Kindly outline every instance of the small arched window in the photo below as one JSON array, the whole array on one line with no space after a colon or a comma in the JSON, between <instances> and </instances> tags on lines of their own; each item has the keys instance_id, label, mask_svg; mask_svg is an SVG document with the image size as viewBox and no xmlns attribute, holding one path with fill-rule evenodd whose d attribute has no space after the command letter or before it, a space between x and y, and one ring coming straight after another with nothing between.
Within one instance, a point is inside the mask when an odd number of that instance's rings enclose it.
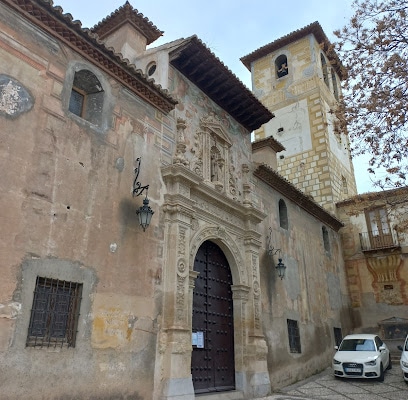
<instances>
[{"instance_id":1,"label":"small arched window","mask_svg":"<svg viewBox=\"0 0 408 400\"><path fill-rule=\"evenodd\" d=\"M279 215L280 227L287 230L288 228L288 221L287 206L283 199L279 200Z\"/></svg>"},{"instance_id":2,"label":"small arched window","mask_svg":"<svg viewBox=\"0 0 408 400\"><path fill-rule=\"evenodd\" d=\"M78 116L95 125L100 126L101 124L103 114L104 94L103 88L99 80L91 71L84 69L75 72L69 103L69 111Z\"/></svg>"},{"instance_id":3,"label":"small arched window","mask_svg":"<svg viewBox=\"0 0 408 400\"><path fill-rule=\"evenodd\" d=\"M286 55L282 54L283 55L278 56L275 61L276 76L279 78L288 75L288 64Z\"/></svg>"},{"instance_id":4,"label":"small arched window","mask_svg":"<svg viewBox=\"0 0 408 400\"><path fill-rule=\"evenodd\" d=\"M324 248L326 252L326 253L330 253L330 247L329 234L327 228L323 226L322 229L322 233Z\"/></svg>"},{"instance_id":5,"label":"small arched window","mask_svg":"<svg viewBox=\"0 0 408 400\"><path fill-rule=\"evenodd\" d=\"M333 93L337 101L338 99L339 101L339 94L337 80L336 75L333 69L331 72L332 77Z\"/></svg>"},{"instance_id":6,"label":"small arched window","mask_svg":"<svg viewBox=\"0 0 408 400\"><path fill-rule=\"evenodd\" d=\"M322 53L320 54L321 58L321 63L323 74L323 78L325 83L328 88L329 86L329 81L328 68L326 60L323 54Z\"/></svg>"}]
</instances>

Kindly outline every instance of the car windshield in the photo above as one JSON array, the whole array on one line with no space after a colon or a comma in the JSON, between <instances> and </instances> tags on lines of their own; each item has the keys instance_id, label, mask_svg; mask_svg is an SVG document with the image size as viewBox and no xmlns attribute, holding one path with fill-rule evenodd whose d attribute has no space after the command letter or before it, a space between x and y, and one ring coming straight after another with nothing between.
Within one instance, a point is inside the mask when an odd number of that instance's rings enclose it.
<instances>
[{"instance_id":1,"label":"car windshield","mask_svg":"<svg viewBox=\"0 0 408 400\"><path fill-rule=\"evenodd\" d=\"M376 350L374 341L371 339L344 339L341 344L339 350L340 351L374 351Z\"/></svg>"}]
</instances>

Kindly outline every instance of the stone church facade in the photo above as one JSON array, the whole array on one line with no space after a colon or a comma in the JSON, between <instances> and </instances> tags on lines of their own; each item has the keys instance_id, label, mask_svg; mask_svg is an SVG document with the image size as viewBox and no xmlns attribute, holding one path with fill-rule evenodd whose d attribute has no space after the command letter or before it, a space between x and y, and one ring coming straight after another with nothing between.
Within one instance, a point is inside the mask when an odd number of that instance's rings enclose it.
<instances>
[{"instance_id":1,"label":"stone church facade","mask_svg":"<svg viewBox=\"0 0 408 400\"><path fill-rule=\"evenodd\" d=\"M0 390L4 399L194 399L198 393L232 393L239 398L255 398L328 367L337 340L353 328L341 237L342 221L278 172L279 155L284 146L270 136L251 142L251 135L276 117L195 36L147 49L163 33L127 2L89 31L45 0L0 1L0 133L2 209L0 304ZM138 214L143 203L154 212L149 226L139 226ZM285 276L280 280L276 266L284 264Z\"/></svg>"}]
</instances>

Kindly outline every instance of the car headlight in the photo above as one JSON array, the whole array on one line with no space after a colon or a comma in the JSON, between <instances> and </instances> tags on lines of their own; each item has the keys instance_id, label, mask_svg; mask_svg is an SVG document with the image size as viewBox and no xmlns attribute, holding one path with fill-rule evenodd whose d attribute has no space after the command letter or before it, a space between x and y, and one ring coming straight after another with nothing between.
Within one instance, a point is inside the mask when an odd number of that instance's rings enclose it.
<instances>
[{"instance_id":1,"label":"car headlight","mask_svg":"<svg viewBox=\"0 0 408 400\"><path fill-rule=\"evenodd\" d=\"M363 363L368 366L375 366L377 361L377 357L376 359Z\"/></svg>"},{"instance_id":2,"label":"car headlight","mask_svg":"<svg viewBox=\"0 0 408 400\"><path fill-rule=\"evenodd\" d=\"M408 368L408 362L402 361L401 359L401 363L403 367Z\"/></svg>"},{"instance_id":3,"label":"car headlight","mask_svg":"<svg viewBox=\"0 0 408 400\"><path fill-rule=\"evenodd\" d=\"M340 364L341 364L341 362L335 359L333 359L333 364L337 365Z\"/></svg>"}]
</instances>

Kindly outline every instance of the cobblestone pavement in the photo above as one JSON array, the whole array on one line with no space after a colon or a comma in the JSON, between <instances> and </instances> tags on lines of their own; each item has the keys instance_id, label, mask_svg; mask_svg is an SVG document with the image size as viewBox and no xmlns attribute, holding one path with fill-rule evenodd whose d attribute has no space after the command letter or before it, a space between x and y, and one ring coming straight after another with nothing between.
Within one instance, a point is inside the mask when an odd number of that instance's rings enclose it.
<instances>
[{"instance_id":1,"label":"cobblestone pavement","mask_svg":"<svg viewBox=\"0 0 408 400\"><path fill-rule=\"evenodd\" d=\"M332 369L330 368L308 379L282 389L277 393L267 397L261 400L300 400L304 399L313 400L382 400L386 399L391 400L408 400L408 385L404 382L399 364L394 363L393 368L385 372L385 378L384 382L379 382L369 379L338 379L334 378Z\"/></svg>"}]
</instances>

